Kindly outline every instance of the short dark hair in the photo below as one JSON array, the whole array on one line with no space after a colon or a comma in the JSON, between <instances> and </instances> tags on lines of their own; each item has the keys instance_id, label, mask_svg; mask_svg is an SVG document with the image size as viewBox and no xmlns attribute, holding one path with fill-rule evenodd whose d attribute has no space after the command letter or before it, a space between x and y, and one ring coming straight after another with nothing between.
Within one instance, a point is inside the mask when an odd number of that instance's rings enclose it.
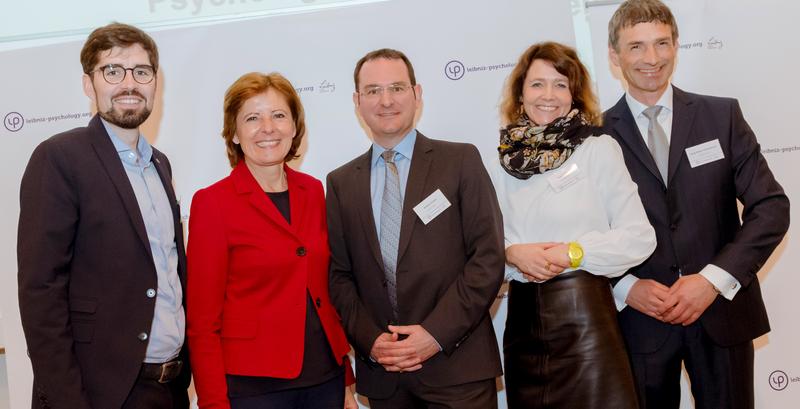
<instances>
[{"instance_id":1,"label":"short dark hair","mask_svg":"<svg viewBox=\"0 0 800 409\"><path fill-rule=\"evenodd\" d=\"M631 27L641 23L657 22L662 23L671 27L673 42L677 42L678 36L678 28L673 15L670 10L665 4L658 0L628 0L621 4L609 21L608 28L608 43L615 51L619 51L619 31L624 28Z\"/></svg>"},{"instance_id":2,"label":"short dark hair","mask_svg":"<svg viewBox=\"0 0 800 409\"><path fill-rule=\"evenodd\" d=\"M296 132L289 151L284 158L284 162L291 160L298 157L297 153L306 131L303 107L300 98L292 84L283 76L278 73L265 74L257 72L253 72L242 75L228 89L225 94L223 107L224 113L222 136L225 142L228 157L231 167L235 167L244 157L241 146L233 141L236 131L236 118L241 108L247 100L272 88L284 97L290 109L294 123Z\"/></svg>"},{"instance_id":3,"label":"short dark hair","mask_svg":"<svg viewBox=\"0 0 800 409\"><path fill-rule=\"evenodd\" d=\"M602 122L602 117L597 99L592 90L592 85L589 73L578 57L576 51L572 48L556 42L543 42L531 45L522 55L506 81L504 95L500 105L500 114L506 125L517 122L521 115L522 98L524 82L531 64L538 59L550 62L557 71L568 78L570 92L574 107L579 109L587 120L598 127Z\"/></svg>"},{"instance_id":4,"label":"short dark hair","mask_svg":"<svg viewBox=\"0 0 800 409\"><path fill-rule=\"evenodd\" d=\"M406 55L400 51L388 48L384 48L372 51L363 56L357 63L354 70L354 76L355 90L359 91L359 74L362 67L366 62L377 59L398 59L403 61L407 68L410 80L412 86L416 85L416 80L413 67L410 61Z\"/></svg>"},{"instance_id":5,"label":"short dark hair","mask_svg":"<svg viewBox=\"0 0 800 409\"><path fill-rule=\"evenodd\" d=\"M158 51L155 41L147 34L139 28L126 24L115 22L96 29L88 37L80 53L80 59L84 73L89 74L95 67L99 60L99 54L104 51L110 50L114 47L128 47L138 43L148 53L150 64L157 72L159 62Z\"/></svg>"}]
</instances>

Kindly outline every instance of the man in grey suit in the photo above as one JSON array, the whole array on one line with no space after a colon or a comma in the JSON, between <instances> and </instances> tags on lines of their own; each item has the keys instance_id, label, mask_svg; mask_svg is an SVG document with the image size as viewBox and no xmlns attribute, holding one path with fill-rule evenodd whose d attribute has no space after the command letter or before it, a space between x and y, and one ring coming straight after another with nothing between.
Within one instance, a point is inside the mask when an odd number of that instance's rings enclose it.
<instances>
[{"instance_id":1,"label":"man in grey suit","mask_svg":"<svg viewBox=\"0 0 800 409\"><path fill-rule=\"evenodd\" d=\"M414 116L421 103L422 91L407 57L397 50L383 49L368 53L356 64L354 102L360 115L372 135L373 145L367 152L327 175L327 206L332 261L330 279L331 296L357 355L357 391L369 398L372 409L454 408L465 409L487 409L497 407L495 377L501 374L498 348L489 313L503 277L504 255L501 216L492 185L476 148L469 144L445 142L427 138L414 129Z\"/></svg>"},{"instance_id":2,"label":"man in grey suit","mask_svg":"<svg viewBox=\"0 0 800 409\"><path fill-rule=\"evenodd\" d=\"M20 312L34 376L33 408L74 409L121 408L188 409L189 370L184 342L185 319L183 297L186 264L180 214L172 186L171 168L165 155L149 145L138 129L152 111L156 94L158 51L151 37L135 27L116 23L93 30L81 51L84 91L96 107L98 113L87 126L61 133L42 142L32 154L21 183L17 256Z\"/></svg>"},{"instance_id":3,"label":"man in grey suit","mask_svg":"<svg viewBox=\"0 0 800 409\"><path fill-rule=\"evenodd\" d=\"M678 29L670 10L658 0L629 0L622 4L609 22L609 56L613 64L619 67L628 84L628 92L604 116L606 132L619 142L628 168L637 186L649 219L656 231L658 246L650 258L641 265L628 271L615 285L614 295L622 309L618 318L629 350L642 408L678 408L680 401L680 374L682 361L689 375L696 408L753 408L753 339L770 331L757 273L783 237L789 225L789 201L767 165L753 131L747 126L737 100L688 93L670 84L678 47ZM736 200L744 206L740 222Z\"/></svg>"}]
</instances>

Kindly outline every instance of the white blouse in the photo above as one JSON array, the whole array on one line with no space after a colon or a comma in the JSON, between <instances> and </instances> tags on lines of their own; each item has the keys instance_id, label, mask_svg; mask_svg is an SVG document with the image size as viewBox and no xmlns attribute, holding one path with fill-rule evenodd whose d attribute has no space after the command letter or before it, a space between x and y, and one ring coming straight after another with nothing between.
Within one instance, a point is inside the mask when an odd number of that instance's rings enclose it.
<instances>
[{"instance_id":1,"label":"white blouse","mask_svg":"<svg viewBox=\"0 0 800 409\"><path fill-rule=\"evenodd\" d=\"M609 135L587 138L559 168L535 175L525 180L515 178L507 173L496 159L488 166L504 218L505 245L544 242L578 242L584 250L584 258L579 268L596 275L615 277L622 275L626 270L643 262L656 248L655 233L647 218L638 193L638 187L632 180L626 167L620 147ZM527 281L515 266L507 265L505 278Z\"/></svg>"}]
</instances>

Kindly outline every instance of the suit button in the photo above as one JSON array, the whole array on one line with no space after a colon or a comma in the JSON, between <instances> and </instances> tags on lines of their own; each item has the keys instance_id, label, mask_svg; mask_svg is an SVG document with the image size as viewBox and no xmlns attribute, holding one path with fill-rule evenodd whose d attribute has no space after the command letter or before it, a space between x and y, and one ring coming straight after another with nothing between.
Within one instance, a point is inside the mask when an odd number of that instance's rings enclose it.
<instances>
[{"instance_id":1,"label":"suit button","mask_svg":"<svg viewBox=\"0 0 800 409\"><path fill-rule=\"evenodd\" d=\"M303 246L296 248L296 255L301 257L306 255L306 251L305 247L301 247Z\"/></svg>"},{"instance_id":2,"label":"suit button","mask_svg":"<svg viewBox=\"0 0 800 409\"><path fill-rule=\"evenodd\" d=\"M315 300L315 303L317 308L321 308L321 300L318 296Z\"/></svg>"},{"instance_id":3,"label":"suit button","mask_svg":"<svg viewBox=\"0 0 800 409\"><path fill-rule=\"evenodd\" d=\"M156 291L153 289L151 288L146 290L146 296L149 298L154 298L156 295Z\"/></svg>"},{"instance_id":4,"label":"suit button","mask_svg":"<svg viewBox=\"0 0 800 409\"><path fill-rule=\"evenodd\" d=\"M148 334L144 332L142 332L136 337L141 341L146 341L148 338Z\"/></svg>"},{"instance_id":5,"label":"suit button","mask_svg":"<svg viewBox=\"0 0 800 409\"><path fill-rule=\"evenodd\" d=\"M669 229L673 231L677 229L677 225L675 223L671 223L673 224L670 224Z\"/></svg>"}]
</instances>

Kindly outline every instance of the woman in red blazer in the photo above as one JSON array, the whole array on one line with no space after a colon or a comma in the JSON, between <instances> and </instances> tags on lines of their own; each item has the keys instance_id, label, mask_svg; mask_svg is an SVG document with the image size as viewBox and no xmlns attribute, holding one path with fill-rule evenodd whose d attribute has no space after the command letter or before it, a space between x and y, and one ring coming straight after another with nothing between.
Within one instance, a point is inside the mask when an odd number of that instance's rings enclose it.
<instances>
[{"instance_id":1,"label":"woman in red blazer","mask_svg":"<svg viewBox=\"0 0 800 409\"><path fill-rule=\"evenodd\" d=\"M238 79L227 91L224 103L224 128L222 133L233 170L229 176L196 193L192 201L188 249L187 330L193 373L200 408L332 408L357 408L355 401L348 388L354 381L347 354L350 348L328 294L329 254L323 189L319 181L308 175L293 170L284 163L295 158L305 131L303 108L293 86L279 74L249 73Z\"/></svg>"}]
</instances>

